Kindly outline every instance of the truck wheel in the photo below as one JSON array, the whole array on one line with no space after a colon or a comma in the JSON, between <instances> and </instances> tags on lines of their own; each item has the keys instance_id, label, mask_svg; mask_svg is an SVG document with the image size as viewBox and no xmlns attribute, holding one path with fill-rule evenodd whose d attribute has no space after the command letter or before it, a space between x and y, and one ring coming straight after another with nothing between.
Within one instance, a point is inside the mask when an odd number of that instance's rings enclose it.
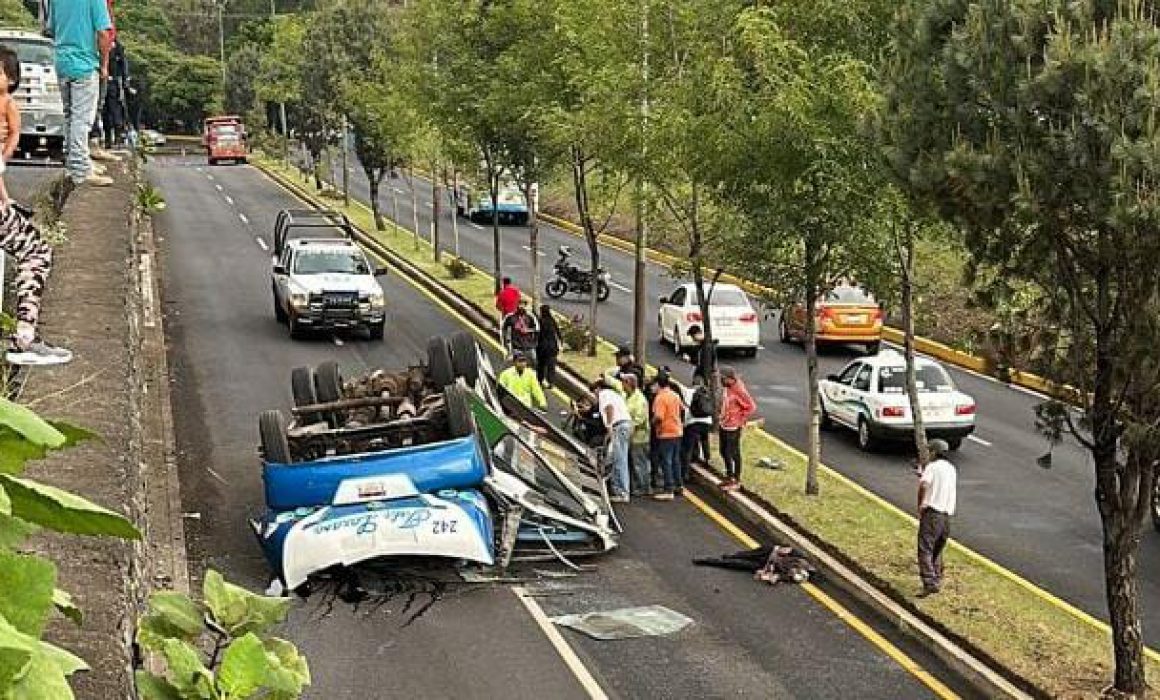
<instances>
[{"instance_id":1,"label":"truck wheel","mask_svg":"<svg viewBox=\"0 0 1160 700\"><path fill-rule=\"evenodd\" d=\"M460 331L451 336L450 341L454 374L464 379L468 386L475 386L479 376L479 367L476 342L472 334L466 331Z\"/></svg>"},{"instance_id":2,"label":"truck wheel","mask_svg":"<svg viewBox=\"0 0 1160 700\"><path fill-rule=\"evenodd\" d=\"M380 323L368 326L368 336L370 340L381 340L384 338L385 328L385 321Z\"/></svg>"},{"instance_id":3,"label":"truck wheel","mask_svg":"<svg viewBox=\"0 0 1160 700\"><path fill-rule=\"evenodd\" d=\"M287 322L290 338L295 340L303 338L306 332L304 328L298 323L294 315L291 313L287 315Z\"/></svg>"},{"instance_id":4,"label":"truck wheel","mask_svg":"<svg viewBox=\"0 0 1160 700\"><path fill-rule=\"evenodd\" d=\"M340 371L336 362L328 361L318 365L314 372L314 384L317 400L321 403L327 403L340 400L342 396L342 380ZM345 414L341 411L328 411L323 413L323 417L334 428L340 427L345 421Z\"/></svg>"},{"instance_id":5,"label":"truck wheel","mask_svg":"<svg viewBox=\"0 0 1160 700\"><path fill-rule=\"evenodd\" d=\"M275 410L268 410L261 413L259 417L259 428L263 460L270 463L285 464L291 463L290 451L286 431L286 421L281 411Z\"/></svg>"},{"instance_id":6,"label":"truck wheel","mask_svg":"<svg viewBox=\"0 0 1160 700\"><path fill-rule=\"evenodd\" d=\"M285 311L279 303L276 291L272 284L272 293L274 314L278 323L286 323L287 319L287 315Z\"/></svg>"},{"instance_id":7,"label":"truck wheel","mask_svg":"<svg viewBox=\"0 0 1160 700\"><path fill-rule=\"evenodd\" d=\"M444 387L443 393L448 419L450 437L459 438L470 436L474 433L474 424L466 388L456 384L451 384Z\"/></svg>"},{"instance_id":8,"label":"truck wheel","mask_svg":"<svg viewBox=\"0 0 1160 700\"><path fill-rule=\"evenodd\" d=\"M446 338L440 336L430 337L427 345L429 377L431 382L436 386L446 386L455 382L455 375L451 348Z\"/></svg>"},{"instance_id":9,"label":"truck wheel","mask_svg":"<svg viewBox=\"0 0 1160 700\"><path fill-rule=\"evenodd\" d=\"M292 370L291 377L292 394L295 407L299 407L311 405L318 403L315 387L315 379L313 371L308 367L297 367ZM323 418L318 412L302 414L298 416L299 422L305 425L321 422Z\"/></svg>"}]
</instances>

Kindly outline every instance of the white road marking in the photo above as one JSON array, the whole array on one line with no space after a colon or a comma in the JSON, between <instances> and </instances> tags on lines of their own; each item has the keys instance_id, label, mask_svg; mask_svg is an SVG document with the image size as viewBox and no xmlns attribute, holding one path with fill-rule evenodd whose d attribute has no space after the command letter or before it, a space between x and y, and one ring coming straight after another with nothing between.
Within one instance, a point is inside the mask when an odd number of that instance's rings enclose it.
<instances>
[{"instance_id":1,"label":"white road marking","mask_svg":"<svg viewBox=\"0 0 1160 700\"><path fill-rule=\"evenodd\" d=\"M978 437L974 435L968 435L967 439L979 444L985 447L992 447L992 443Z\"/></svg>"},{"instance_id":2,"label":"white road marking","mask_svg":"<svg viewBox=\"0 0 1160 700\"><path fill-rule=\"evenodd\" d=\"M212 174L206 173L207 177L210 181L213 181L215 179L213 175Z\"/></svg>"},{"instance_id":3,"label":"white road marking","mask_svg":"<svg viewBox=\"0 0 1160 700\"><path fill-rule=\"evenodd\" d=\"M400 194L405 194L405 192L403 189L396 187L392 187L392 189L395 193Z\"/></svg>"},{"instance_id":4,"label":"white road marking","mask_svg":"<svg viewBox=\"0 0 1160 700\"><path fill-rule=\"evenodd\" d=\"M536 600L528 595L526 589L521 586L516 586L511 589L516 596L528 610L536 624L540 627L565 664L589 696L595 700L606 700L608 696L601 687L548 617Z\"/></svg>"},{"instance_id":5,"label":"white road marking","mask_svg":"<svg viewBox=\"0 0 1160 700\"><path fill-rule=\"evenodd\" d=\"M201 166L195 166L195 170L198 172L203 172L203 170Z\"/></svg>"},{"instance_id":6,"label":"white road marking","mask_svg":"<svg viewBox=\"0 0 1160 700\"><path fill-rule=\"evenodd\" d=\"M249 225L249 221L245 214L239 212L238 215L239 219L245 224Z\"/></svg>"},{"instance_id":7,"label":"white road marking","mask_svg":"<svg viewBox=\"0 0 1160 700\"><path fill-rule=\"evenodd\" d=\"M539 257L545 257L546 255L543 251L537 250L535 254ZM525 245L521 247L526 251L531 252L531 247L526 245Z\"/></svg>"},{"instance_id":8,"label":"white road marking","mask_svg":"<svg viewBox=\"0 0 1160 700\"><path fill-rule=\"evenodd\" d=\"M215 184L215 188L220 192L224 191L222 185L218 184Z\"/></svg>"},{"instance_id":9,"label":"white road marking","mask_svg":"<svg viewBox=\"0 0 1160 700\"><path fill-rule=\"evenodd\" d=\"M621 291L632 294L633 290L632 289L615 282L610 281L609 284L612 287Z\"/></svg>"},{"instance_id":10,"label":"white road marking","mask_svg":"<svg viewBox=\"0 0 1160 700\"><path fill-rule=\"evenodd\" d=\"M234 205L234 201L233 200L229 195L225 195L224 198L228 204L233 205Z\"/></svg>"},{"instance_id":11,"label":"white road marking","mask_svg":"<svg viewBox=\"0 0 1160 700\"><path fill-rule=\"evenodd\" d=\"M255 236L255 240L259 247L264 251L268 251L268 246L262 238Z\"/></svg>"},{"instance_id":12,"label":"white road marking","mask_svg":"<svg viewBox=\"0 0 1160 700\"><path fill-rule=\"evenodd\" d=\"M475 229L482 230L484 229L484 227L476 223L472 222L468 222L471 226L475 228Z\"/></svg>"}]
</instances>

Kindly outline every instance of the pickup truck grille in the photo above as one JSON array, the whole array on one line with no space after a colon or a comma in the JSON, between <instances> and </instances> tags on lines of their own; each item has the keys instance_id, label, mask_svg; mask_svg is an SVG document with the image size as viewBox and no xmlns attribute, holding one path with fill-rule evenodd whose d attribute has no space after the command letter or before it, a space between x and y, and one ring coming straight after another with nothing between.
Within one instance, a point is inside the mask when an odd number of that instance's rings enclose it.
<instances>
[{"instance_id":1,"label":"pickup truck grille","mask_svg":"<svg viewBox=\"0 0 1160 700\"><path fill-rule=\"evenodd\" d=\"M336 309L352 309L357 308L358 302L358 292L324 292L320 295L316 295L322 303L325 308Z\"/></svg>"}]
</instances>

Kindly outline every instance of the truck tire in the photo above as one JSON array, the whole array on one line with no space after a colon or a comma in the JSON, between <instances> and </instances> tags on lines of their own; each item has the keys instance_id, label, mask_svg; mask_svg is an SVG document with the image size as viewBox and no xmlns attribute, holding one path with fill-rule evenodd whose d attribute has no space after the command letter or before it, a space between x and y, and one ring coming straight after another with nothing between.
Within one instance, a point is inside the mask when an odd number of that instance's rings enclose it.
<instances>
[{"instance_id":1,"label":"truck tire","mask_svg":"<svg viewBox=\"0 0 1160 700\"><path fill-rule=\"evenodd\" d=\"M340 371L336 361L327 361L318 365L314 372L314 384L317 400L321 403L327 403L340 400L342 396L342 380ZM345 422L345 414L341 411L325 411L322 416L333 428L341 427Z\"/></svg>"},{"instance_id":2,"label":"truck tire","mask_svg":"<svg viewBox=\"0 0 1160 700\"><path fill-rule=\"evenodd\" d=\"M385 330L385 321L367 327L368 335L368 339L374 341L381 340L384 338Z\"/></svg>"},{"instance_id":3,"label":"truck tire","mask_svg":"<svg viewBox=\"0 0 1160 700\"><path fill-rule=\"evenodd\" d=\"M261 413L259 417L259 430L263 460L270 463L285 464L291 463L290 451L286 431L286 421L281 411L275 410L268 410Z\"/></svg>"},{"instance_id":4,"label":"truck tire","mask_svg":"<svg viewBox=\"0 0 1160 700\"><path fill-rule=\"evenodd\" d=\"M294 406L299 407L311 405L318 403L315 386L315 379L313 371L308 367L297 367L291 371L291 384ZM320 422L324 419L318 412L299 414L298 420L301 424L306 425Z\"/></svg>"},{"instance_id":5,"label":"truck tire","mask_svg":"<svg viewBox=\"0 0 1160 700\"><path fill-rule=\"evenodd\" d=\"M455 375L451 348L446 338L439 336L434 336L429 339L427 347L429 376L431 382L436 386L445 386L454 383Z\"/></svg>"},{"instance_id":6,"label":"truck tire","mask_svg":"<svg viewBox=\"0 0 1160 700\"><path fill-rule=\"evenodd\" d=\"M272 284L272 293L274 314L277 322L280 323L285 323L288 321L286 312L282 307L278 299L276 288Z\"/></svg>"},{"instance_id":7,"label":"truck tire","mask_svg":"<svg viewBox=\"0 0 1160 700\"><path fill-rule=\"evenodd\" d=\"M474 423L470 407L467 390L458 384L450 384L444 387L443 393L448 419L450 436L455 439L469 436L474 433Z\"/></svg>"},{"instance_id":8,"label":"truck tire","mask_svg":"<svg viewBox=\"0 0 1160 700\"><path fill-rule=\"evenodd\" d=\"M464 379L468 386L475 386L479 376L479 369L477 347L473 335L466 331L460 331L451 336L450 341L454 374Z\"/></svg>"}]
</instances>

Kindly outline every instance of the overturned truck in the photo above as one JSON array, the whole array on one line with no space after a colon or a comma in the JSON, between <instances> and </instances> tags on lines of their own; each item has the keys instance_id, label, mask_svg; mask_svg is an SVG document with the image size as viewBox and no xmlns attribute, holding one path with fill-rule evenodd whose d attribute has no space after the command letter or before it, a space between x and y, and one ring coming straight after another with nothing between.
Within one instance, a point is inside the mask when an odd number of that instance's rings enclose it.
<instances>
[{"instance_id":1,"label":"overturned truck","mask_svg":"<svg viewBox=\"0 0 1160 700\"><path fill-rule=\"evenodd\" d=\"M347 379L334 361L290 373L294 406L289 417L280 409L262 412L259 422L266 509L250 522L269 563L288 590L296 589L317 573L386 557L439 557L505 567L514 559L570 559L606 552L616 547L619 529L609 502L605 475L595 454L533 410L526 408L498 386L489 360L468 333L429 340L426 361L397 371L377 370Z\"/></svg>"}]
</instances>

